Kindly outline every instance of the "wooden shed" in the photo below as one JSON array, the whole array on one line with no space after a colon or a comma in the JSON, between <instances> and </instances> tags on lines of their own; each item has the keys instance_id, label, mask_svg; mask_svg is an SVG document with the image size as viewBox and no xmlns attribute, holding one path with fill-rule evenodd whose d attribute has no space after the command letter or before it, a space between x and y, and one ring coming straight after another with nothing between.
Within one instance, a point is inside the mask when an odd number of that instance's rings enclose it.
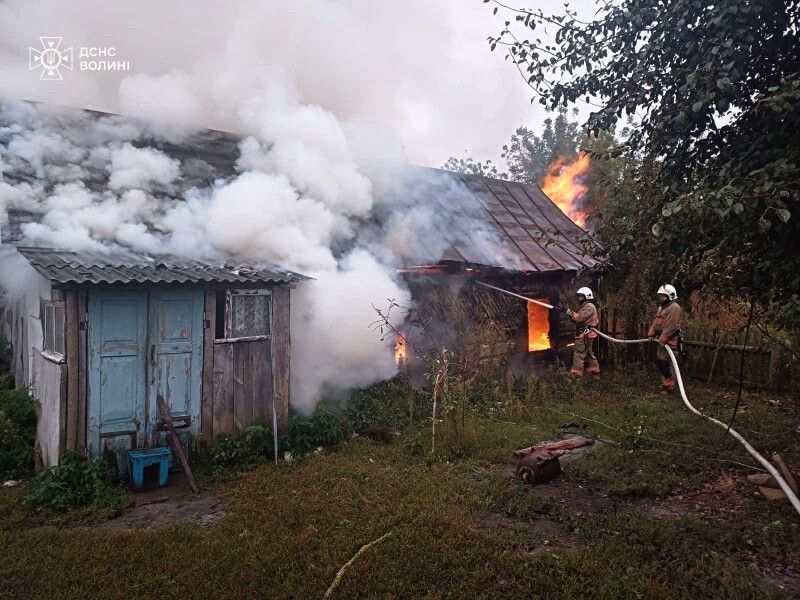
<instances>
[{"instance_id":1,"label":"wooden shed","mask_svg":"<svg viewBox=\"0 0 800 600\"><path fill-rule=\"evenodd\" d=\"M274 420L280 433L286 429L289 403L290 311L290 287L304 276L276 268L180 261L169 257L79 254L44 248L20 247L16 249L39 277L34 293L12 305L7 313L17 382L30 382L41 405L38 439L45 464L53 464L66 449L97 457L110 449L121 458L128 449L162 444L161 433L155 430L157 395L165 397L180 433L207 441L257 423L271 426Z\"/></svg>"},{"instance_id":2,"label":"wooden shed","mask_svg":"<svg viewBox=\"0 0 800 600\"><path fill-rule=\"evenodd\" d=\"M591 234L576 224L555 205L537 185L421 168L418 185L406 186L417 195L416 203L435 206L445 200L440 209L447 214L447 231L442 231L439 241L444 247L443 251L433 247L437 240L423 240L413 252L419 258L400 269L419 310L425 310L429 298L437 297L437 291L446 288L460 295L471 307L470 312L476 321L492 321L503 328L510 341L507 351L511 369L518 372L540 372L555 360L571 355L575 326L563 314L492 291L475 283L481 281L554 305L563 305L574 301L574 292L585 284L597 289L603 247ZM421 320L438 320L440 316L431 314ZM444 255L437 262L430 262L430 257Z\"/></svg>"}]
</instances>

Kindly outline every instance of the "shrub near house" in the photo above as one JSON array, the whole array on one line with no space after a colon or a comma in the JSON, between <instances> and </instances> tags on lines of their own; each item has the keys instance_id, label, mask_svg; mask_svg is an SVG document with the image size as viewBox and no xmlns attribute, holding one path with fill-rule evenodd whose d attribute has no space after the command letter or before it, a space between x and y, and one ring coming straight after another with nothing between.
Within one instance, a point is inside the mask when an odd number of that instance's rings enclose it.
<instances>
[{"instance_id":1,"label":"shrub near house","mask_svg":"<svg viewBox=\"0 0 800 600\"><path fill-rule=\"evenodd\" d=\"M37 403L30 396L26 388L13 390L7 374L0 376L0 481L23 477L32 473L34 465Z\"/></svg>"}]
</instances>

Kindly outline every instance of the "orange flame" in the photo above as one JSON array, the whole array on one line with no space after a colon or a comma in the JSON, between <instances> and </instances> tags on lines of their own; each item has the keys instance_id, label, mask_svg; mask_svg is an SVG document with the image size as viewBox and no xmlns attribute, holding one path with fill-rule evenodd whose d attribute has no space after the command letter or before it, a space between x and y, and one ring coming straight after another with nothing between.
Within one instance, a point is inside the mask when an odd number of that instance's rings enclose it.
<instances>
[{"instance_id":1,"label":"orange flame","mask_svg":"<svg viewBox=\"0 0 800 600\"><path fill-rule=\"evenodd\" d=\"M528 302L528 352L550 349L551 345L549 335L549 310L532 302ZM548 302L548 299L541 299L542 302Z\"/></svg>"},{"instance_id":2,"label":"orange flame","mask_svg":"<svg viewBox=\"0 0 800 600\"><path fill-rule=\"evenodd\" d=\"M396 364L400 365L405 363L407 355L406 348L406 341L403 335L398 334L395 345L395 360Z\"/></svg>"},{"instance_id":3,"label":"orange flame","mask_svg":"<svg viewBox=\"0 0 800 600\"><path fill-rule=\"evenodd\" d=\"M543 192L574 222L583 227L590 212L578 210L574 204L588 191L589 187L580 181L582 177L586 175L590 167L590 160L588 154L582 153L573 162L566 163L564 157L559 157L549 166L541 187Z\"/></svg>"}]
</instances>

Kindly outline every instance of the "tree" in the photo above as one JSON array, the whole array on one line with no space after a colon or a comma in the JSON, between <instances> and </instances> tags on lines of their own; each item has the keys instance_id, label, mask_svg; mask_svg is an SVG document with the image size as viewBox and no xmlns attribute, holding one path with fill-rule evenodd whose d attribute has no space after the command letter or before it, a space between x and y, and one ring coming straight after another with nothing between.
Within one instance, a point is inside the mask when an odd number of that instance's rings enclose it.
<instances>
[{"instance_id":1,"label":"tree","mask_svg":"<svg viewBox=\"0 0 800 600\"><path fill-rule=\"evenodd\" d=\"M795 133L800 125L800 3L796 0L723 0L713 3L696 0L626 0L602 4L593 21L584 21L568 8L561 15L548 15L539 10L507 8L493 0L498 9L513 15L499 35L489 39L491 49L504 48L543 106L552 109L585 100L595 107L586 125L593 136L611 129L627 116L637 121L624 138L621 153L638 161L636 181L640 186L639 227L658 244L662 277L680 278L684 287L704 287L722 295L745 295L766 304L778 305L800 316L800 159ZM534 37L544 28L555 32L555 43ZM609 249L617 257L625 248L624 244Z\"/></svg>"},{"instance_id":2,"label":"tree","mask_svg":"<svg viewBox=\"0 0 800 600\"><path fill-rule=\"evenodd\" d=\"M503 146L501 155L507 162L510 174L513 180L536 185L541 182L550 164L560 156L569 161L576 156L585 137L578 122L568 120L567 109L560 107L555 118L549 117L544 120L544 128L541 136L537 136L534 132L526 127L521 127L516 130L508 144Z\"/></svg>"},{"instance_id":3,"label":"tree","mask_svg":"<svg viewBox=\"0 0 800 600\"><path fill-rule=\"evenodd\" d=\"M498 167L489 160L481 162L477 161L470 157L459 158L451 156L442 166L443 169L453 172L474 175L479 175L492 178L501 179L507 179L507 173L499 171Z\"/></svg>"}]
</instances>

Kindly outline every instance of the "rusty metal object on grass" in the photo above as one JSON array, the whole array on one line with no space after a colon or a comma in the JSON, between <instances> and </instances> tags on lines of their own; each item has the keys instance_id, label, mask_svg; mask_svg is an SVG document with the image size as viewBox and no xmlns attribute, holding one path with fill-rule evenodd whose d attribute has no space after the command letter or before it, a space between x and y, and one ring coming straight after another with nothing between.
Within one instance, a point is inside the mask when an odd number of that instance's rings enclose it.
<instances>
[{"instance_id":1,"label":"rusty metal object on grass","mask_svg":"<svg viewBox=\"0 0 800 600\"><path fill-rule=\"evenodd\" d=\"M559 476L561 472L561 468L558 455L547 451L536 451L519 457L516 468L516 476L526 483L531 484L540 484L549 482Z\"/></svg>"},{"instance_id":2,"label":"rusty metal object on grass","mask_svg":"<svg viewBox=\"0 0 800 600\"><path fill-rule=\"evenodd\" d=\"M559 456L566 454L575 449L594 444L594 439L576 435L564 439L542 442L536 445L515 451L514 455L517 459L516 476L526 483L533 484L547 483L560 475L561 471Z\"/></svg>"}]
</instances>

